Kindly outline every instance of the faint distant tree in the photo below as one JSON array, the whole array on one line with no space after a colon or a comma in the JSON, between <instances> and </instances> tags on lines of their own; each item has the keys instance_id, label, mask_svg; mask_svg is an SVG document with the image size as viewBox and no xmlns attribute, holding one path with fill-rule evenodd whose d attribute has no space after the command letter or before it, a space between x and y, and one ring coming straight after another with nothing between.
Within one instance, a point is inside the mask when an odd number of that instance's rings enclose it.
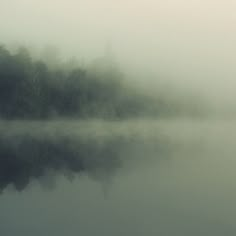
<instances>
[{"instance_id":1,"label":"faint distant tree","mask_svg":"<svg viewBox=\"0 0 236 236\"><path fill-rule=\"evenodd\" d=\"M59 68L59 67L61 63L61 59L59 49L57 47L50 45L48 45L44 47L41 54L41 60L45 62L48 66L51 69L55 69Z\"/></svg>"}]
</instances>

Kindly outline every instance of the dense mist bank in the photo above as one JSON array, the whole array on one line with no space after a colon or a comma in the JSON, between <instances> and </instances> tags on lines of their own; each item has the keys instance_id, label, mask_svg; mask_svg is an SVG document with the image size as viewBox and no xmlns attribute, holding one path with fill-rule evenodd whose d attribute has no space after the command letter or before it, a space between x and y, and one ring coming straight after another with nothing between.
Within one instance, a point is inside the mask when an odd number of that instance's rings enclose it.
<instances>
[{"instance_id":1,"label":"dense mist bank","mask_svg":"<svg viewBox=\"0 0 236 236\"><path fill-rule=\"evenodd\" d=\"M120 169L127 165L133 160L137 163L138 159L143 159L143 155L150 153L161 155L168 150L167 140L159 135L152 137L146 137L145 133L128 130L130 124L126 124L122 129L122 124L105 124L98 122L68 122L64 121L56 122L7 122L0 122L0 191L4 190L10 183L18 190L22 190L34 179L40 180L45 177L47 183L47 176L53 177L57 175L64 175L72 180L74 175L78 173L85 173L99 180L107 180L115 174ZM139 128L135 125L135 129Z\"/></svg>"},{"instance_id":2,"label":"dense mist bank","mask_svg":"<svg viewBox=\"0 0 236 236\"><path fill-rule=\"evenodd\" d=\"M183 114L200 114L201 112L197 103L186 102L182 104L173 99L168 101L168 90L165 96L161 95L150 96L146 93L125 82L125 78L112 61L107 58L103 58L94 62L90 67L84 68L76 63L76 60L65 62L58 61L54 52L47 51L42 59L34 60L27 49L20 47L16 53L12 53L1 45L0 50L0 117L10 119L20 118L29 119L42 119L62 117L69 117L86 118L91 117L114 118L125 118L142 116L169 116Z\"/></svg>"}]
</instances>

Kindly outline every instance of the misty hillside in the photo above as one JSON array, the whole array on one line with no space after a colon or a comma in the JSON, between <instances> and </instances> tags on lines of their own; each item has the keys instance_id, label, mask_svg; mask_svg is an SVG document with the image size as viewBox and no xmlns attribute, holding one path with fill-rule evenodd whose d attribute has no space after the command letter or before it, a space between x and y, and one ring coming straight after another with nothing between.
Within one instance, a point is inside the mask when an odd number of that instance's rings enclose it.
<instances>
[{"instance_id":1,"label":"misty hillside","mask_svg":"<svg viewBox=\"0 0 236 236\"><path fill-rule=\"evenodd\" d=\"M182 113L191 113L196 112L195 108L182 106L176 102L170 102L166 98L158 96L155 98L141 92L124 82L125 80L122 74L111 61L106 61L107 58L94 61L93 65L86 69L76 64L76 61L60 62L54 62L49 50L47 57L35 61L26 48L19 48L16 53L12 53L2 45L0 48L0 117L9 119L42 119L62 117L91 118L95 117L106 118L123 118L145 116L175 115Z\"/></svg>"}]
</instances>

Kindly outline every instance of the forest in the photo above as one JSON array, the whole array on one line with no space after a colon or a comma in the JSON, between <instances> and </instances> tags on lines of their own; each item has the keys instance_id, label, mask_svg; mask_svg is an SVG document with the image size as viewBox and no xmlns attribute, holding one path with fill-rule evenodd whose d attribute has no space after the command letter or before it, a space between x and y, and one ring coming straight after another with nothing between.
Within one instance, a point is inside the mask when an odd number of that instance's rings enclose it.
<instances>
[{"instance_id":1,"label":"forest","mask_svg":"<svg viewBox=\"0 0 236 236\"><path fill-rule=\"evenodd\" d=\"M91 67L85 68L77 64L72 61L62 62L52 65L45 58L39 59L33 59L29 50L23 47L19 47L14 53L9 50L5 47L1 45L0 50L0 119L37 119L66 118L102 118L115 119L145 116L150 116L171 115L183 112L182 108L176 104L168 104L165 99L152 97L140 92L125 83L124 75L110 62L99 60Z\"/></svg>"}]
</instances>

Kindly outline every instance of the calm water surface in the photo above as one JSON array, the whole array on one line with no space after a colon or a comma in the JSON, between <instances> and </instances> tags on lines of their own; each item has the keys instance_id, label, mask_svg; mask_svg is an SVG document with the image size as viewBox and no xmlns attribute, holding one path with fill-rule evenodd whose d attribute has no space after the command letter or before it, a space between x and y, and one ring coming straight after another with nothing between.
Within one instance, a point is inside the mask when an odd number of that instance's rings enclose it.
<instances>
[{"instance_id":1,"label":"calm water surface","mask_svg":"<svg viewBox=\"0 0 236 236\"><path fill-rule=\"evenodd\" d=\"M51 163L47 168L44 176L29 178L29 182L17 190L13 183L9 182L0 195L0 235L7 236L57 236L72 235L89 236L93 235L104 236L144 236L182 236L203 235L209 236L236 235L236 121L205 121L176 120L161 121L142 120L123 122L85 121L78 122L72 121L42 122L0 122L0 140L11 148L15 147L27 138L33 140L32 145L40 139L40 149L33 149L25 144L29 151L16 154L12 158L17 158L20 154L20 160L33 160L38 155L37 150L50 150L51 145L60 150L66 150L65 155L78 155L84 163L80 171L71 167L53 170ZM66 148L62 147L63 142L67 142ZM53 151L47 155L56 155ZM43 151L40 155L46 155ZM48 148L44 149L45 144Z\"/></svg>"}]
</instances>

